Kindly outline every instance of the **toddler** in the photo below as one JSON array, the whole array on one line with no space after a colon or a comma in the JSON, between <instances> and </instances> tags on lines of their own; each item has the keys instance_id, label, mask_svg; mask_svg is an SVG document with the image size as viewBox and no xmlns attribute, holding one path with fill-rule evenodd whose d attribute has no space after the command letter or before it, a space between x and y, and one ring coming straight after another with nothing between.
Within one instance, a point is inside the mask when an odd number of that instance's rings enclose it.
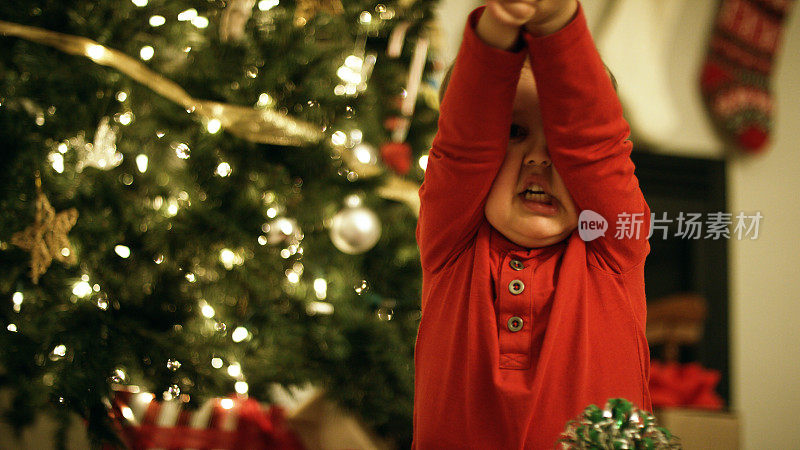
<instances>
[{"instance_id":1,"label":"toddler","mask_svg":"<svg viewBox=\"0 0 800 450\"><path fill-rule=\"evenodd\" d=\"M567 422L592 403L602 406L608 398L623 397L645 410L652 410L648 389L649 351L645 336L644 262L649 250L650 212L639 187L630 156L629 126L623 118L621 106L590 35L582 8L576 0L494 0L471 12L441 106L438 132L430 150L424 183L420 189L421 211L416 233L423 272L422 316L416 340L413 449L553 449ZM581 240L579 217L583 211L597 213L609 223L605 236ZM626 232L614 233L614 223L628 222Z\"/></svg>"}]
</instances>

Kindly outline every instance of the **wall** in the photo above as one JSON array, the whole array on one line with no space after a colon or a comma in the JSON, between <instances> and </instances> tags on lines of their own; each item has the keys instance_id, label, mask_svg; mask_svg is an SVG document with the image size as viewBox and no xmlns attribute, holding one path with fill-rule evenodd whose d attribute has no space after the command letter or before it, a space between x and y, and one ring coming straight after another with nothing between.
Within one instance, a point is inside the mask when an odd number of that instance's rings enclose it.
<instances>
[{"instance_id":1,"label":"wall","mask_svg":"<svg viewBox=\"0 0 800 450\"><path fill-rule=\"evenodd\" d=\"M735 405L744 417L743 437L746 449L769 448L798 448L800 440L797 412L800 407L800 333L797 328L800 317L800 278L797 274L799 249L797 226L800 222L800 146L800 35L800 8L796 5L789 19L782 52L777 62L774 84L778 110L773 145L764 156L731 158L728 164L730 211L760 211L764 217L760 237L755 241L731 241L731 307L733 392Z\"/></svg>"}]
</instances>

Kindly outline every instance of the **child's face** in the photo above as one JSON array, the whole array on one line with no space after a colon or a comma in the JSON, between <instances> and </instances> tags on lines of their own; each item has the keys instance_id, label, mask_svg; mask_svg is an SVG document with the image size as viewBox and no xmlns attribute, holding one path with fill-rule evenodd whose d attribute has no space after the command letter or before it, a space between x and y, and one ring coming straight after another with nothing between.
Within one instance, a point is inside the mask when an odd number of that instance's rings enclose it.
<instances>
[{"instance_id":1,"label":"child's face","mask_svg":"<svg viewBox=\"0 0 800 450\"><path fill-rule=\"evenodd\" d=\"M577 226L578 216L577 209L562 179L552 164L547 150L539 108L537 91L530 67L526 65L522 71L514 102L514 110L509 144L505 159L490 190L485 207L485 214L491 225L512 242L527 248L547 246L564 240ZM526 193L527 188L544 193Z\"/></svg>"}]
</instances>

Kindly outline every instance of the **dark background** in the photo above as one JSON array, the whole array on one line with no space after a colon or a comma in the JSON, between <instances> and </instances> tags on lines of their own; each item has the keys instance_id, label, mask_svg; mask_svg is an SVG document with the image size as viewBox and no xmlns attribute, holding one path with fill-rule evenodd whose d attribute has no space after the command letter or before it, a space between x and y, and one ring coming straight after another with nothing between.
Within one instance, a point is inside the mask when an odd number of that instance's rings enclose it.
<instances>
[{"instance_id":1,"label":"dark background","mask_svg":"<svg viewBox=\"0 0 800 450\"><path fill-rule=\"evenodd\" d=\"M721 379L717 391L729 405L729 386L728 273L727 239L689 239L675 236L678 227L675 220L680 212L689 213L703 213L702 221L707 220L707 212L729 212L726 207L725 166L723 161L662 155L642 150L631 153L631 157L636 165L636 174L647 203L657 219L665 212L671 220L668 239L663 239L663 231L656 230L650 240L651 250L645 265L646 295L649 303L667 295L684 292L692 292L700 294L706 298L708 311L703 338L696 346L681 346L680 362L700 362L704 367L721 371ZM658 346L651 346L651 359L662 360L662 349ZM705 222L702 228L702 237L706 232Z\"/></svg>"}]
</instances>

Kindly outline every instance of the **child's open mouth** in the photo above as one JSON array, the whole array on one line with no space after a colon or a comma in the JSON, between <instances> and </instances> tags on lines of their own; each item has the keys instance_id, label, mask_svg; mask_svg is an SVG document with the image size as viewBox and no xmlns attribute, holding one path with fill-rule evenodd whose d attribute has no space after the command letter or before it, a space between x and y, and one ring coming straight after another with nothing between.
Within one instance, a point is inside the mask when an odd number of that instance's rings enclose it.
<instances>
[{"instance_id":1,"label":"child's open mouth","mask_svg":"<svg viewBox=\"0 0 800 450\"><path fill-rule=\"evenodd\" d=\"M531 211L534 212L547 215L555 215L558 211L555 198L541 190L535 188L533 189L526 189L518 195L521 199L524 206Z\"/></svg>"}]
</instances>

